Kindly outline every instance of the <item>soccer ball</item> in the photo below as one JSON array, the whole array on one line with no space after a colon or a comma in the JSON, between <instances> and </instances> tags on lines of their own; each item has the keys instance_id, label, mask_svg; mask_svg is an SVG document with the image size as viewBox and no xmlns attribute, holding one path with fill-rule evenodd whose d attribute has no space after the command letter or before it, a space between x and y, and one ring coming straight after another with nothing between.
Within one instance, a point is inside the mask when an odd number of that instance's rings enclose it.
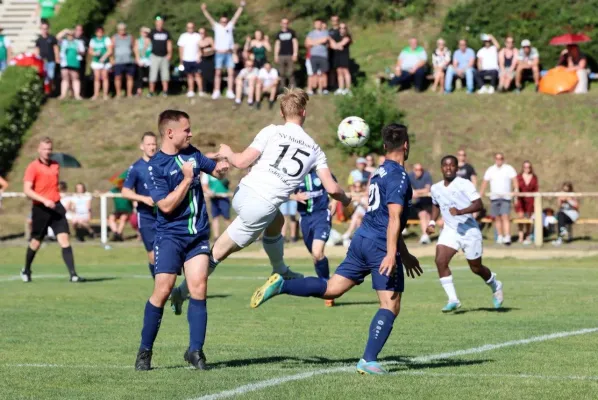
<instances>
[{"instance_id":1,"label":"soccer ball","mask_svg":"<svg viewBox=\"0 0 598 400\"><path fill-rule=\"evenodd\" d=\"M362 118L354 116L346 118L339 124L337 134L340 141L346 146L353 148L361 147L366 143L370 135L370 129L367 123Z\"/></svg>"}]
</instances>

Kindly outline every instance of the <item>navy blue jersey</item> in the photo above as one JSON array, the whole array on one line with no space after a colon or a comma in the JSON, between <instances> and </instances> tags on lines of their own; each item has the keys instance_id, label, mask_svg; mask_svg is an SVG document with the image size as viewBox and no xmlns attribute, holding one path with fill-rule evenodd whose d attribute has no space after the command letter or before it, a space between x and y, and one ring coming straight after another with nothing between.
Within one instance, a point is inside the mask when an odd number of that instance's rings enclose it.
<instances>
[{"instance_id":1,"label":"navy blue jersey","mask_svg":"<svg viewBox=\"0 0 598 400\"><path fill-rule=\"evenodd\" d=\"M143 196L150 196L150 177L148 168L150 163L141 158L133 164L129 168L123 187L134 190L136 194ZM155 221L156 217L156 207L151 207L144 203L138 201L137 210L141 217L147 220Z\"/></svg>"},{"instance_id":2,"label":"navy blue jersey","mask_svg":"<svg viewBox=\"0 0 598 400\"><path fill-rule=\"evenodd\" d=\"M297 209L300 215L303 216L316 213L327 210L329 205L329 199L328 194L324 188L321 181L317 175L316 171L312 170L309 174L307 174L295 193L305 192L309 192L309 198L305 204L300 202L297 203Z\"/></svg>"},{"instance_id":3,"label":"navy blue jersey","mask_svg":"<svg viewBox=\"0 0 598 400\"><path fill-rule=\"evenodd\" d=\"M200 171L211 175L216 166L216 162L206 157L195 147L190 146L180 151L177 155L168 155L160 151L150 160L148 169L151 181L150 190L151 196L156 204L165 198L176 189L183 179L182 166L184 162L191 161L194 165L194 179L188 191L183 200L175 210L168 215L158 209L156 229L158 233L162 233L178 235L186 235L209 236L210 229L207 211L200 179Z\"/></svg>"},{"instance_id":4,"label":"navy blue jersey","mask_svg":"<svg viewBox=\"0 0 598 400\"><path fill-rule=\"evenodd\" d=\"M404 207L400 219L401 229L405 227L408 218L412 197L412 188L408 175L405 171L404 167L396 162L387 159L374 173L371 178L369 186L369 206L362 223L356 234L375 240L386 249L387 231L389 220L388 204L398 204Z\"/></svg>"}]
</instances>

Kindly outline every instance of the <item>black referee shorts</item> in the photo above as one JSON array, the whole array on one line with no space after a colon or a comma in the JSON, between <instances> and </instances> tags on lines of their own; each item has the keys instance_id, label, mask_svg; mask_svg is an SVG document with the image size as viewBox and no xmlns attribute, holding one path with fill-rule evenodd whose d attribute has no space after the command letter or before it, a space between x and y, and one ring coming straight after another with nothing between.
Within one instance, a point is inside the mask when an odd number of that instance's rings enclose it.
<instances>
[{"instance_id":1,"label":"black referee shorts","mask_svg":"<svg viewBox=\"0 0 598 400\"><path fill-rule=\"evenodd\" d=\"M32 227L31 238L42 241L46 235L49 227L51 227L55 235L62 233L70 234L68 222L66 218L66 211L63 205L59 201L56 205L55 209L51 209L41 204L34 204L32 208Z\"/></svg>"}]
</instances>

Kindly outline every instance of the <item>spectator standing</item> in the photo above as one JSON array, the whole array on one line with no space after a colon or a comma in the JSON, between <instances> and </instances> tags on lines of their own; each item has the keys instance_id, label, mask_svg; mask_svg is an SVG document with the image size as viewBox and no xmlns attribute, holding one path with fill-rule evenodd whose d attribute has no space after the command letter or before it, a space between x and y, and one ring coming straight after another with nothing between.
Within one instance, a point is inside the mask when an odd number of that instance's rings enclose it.
<instances>
[{"instance_id":1,"label":"spectator standing","mask_svg":"<svg viewBox=\"0 0 598 400\"><path fill-rule=\"evenodd\" d=\"M119 23L117 26L117 34L112 37L112 50L114 57L114 81L117 99L121 97L122 83L122 78L123 74L126 75L126 94L129 98L133 97L134 79L136 70L135 67L135 55L134 57L135 42L133 36L127 33L127 26L123 23Z\"/></svg>"},{"instance_id":2,"label":"spectator standing","mask_svg":"<svg viewBox=\"0 0 598 400\"><path fill-rule=\"evenodd\" d=\"M328 57L329 61L328 86L331 89L338 89L339 85L337 71L337 65L335 64L336 58L336 54L338 50L331 46L336 42L340 42L342 39L340 35L340 19L338 15L332 15L330 18L330 29L325 28L323 29L327 29L331 40L330 39Z\"/></svg>"},{"instance_id":3,"label":"spectator standing","mask_svg":"<svg viewBox=\"0 0 598 400\"><path fill-rule=\"evenodd\" d=\"M295 242L298 240L298 222L296 217L297 215L297 201L293 200L289 200L280 206L280 210L284 218L284 224L281 231L282 238L286 238L286 241ZM287 227L289 230L289 234L287 237Z\"/></svg>"},{"instance_id":4,"label":"spectator standing","mask_svg":"<svg viewBox=\"0 0 598 400\"><path fill-rule=\"evenodd\" d=\"M84 54L79 55L80 66L78 71L79 79L81 86L81 96L87 96L86 83L86 77L87 57L89 45L89 39L85 35L83 27L80 23L75 28L74 34L74 38L82 43L84 47Z\"/></svg>"},{"instance_id":5,"label":"spectator standing","mask_svg":"<svg viewBox=\"0 0 598 400\"><path fill-rule=\"evenodd\" d=\"M353 185L357 182L361 182L361 183L365 184L369 181L371 174L370 172L366 170L367 165L367 161L364 157L359 157L356 161L356 169L352 170L349 175L348 182L349 185Z\"/></svg>"},{"instance_id":6,"label":"spectator standing","mask_svg":"<svg viewBox=\"0 0 598 400\"><path fill-rule=\"evenodd\" d=\"M509 91L516 75L518 60L518 50L514 46L514 38L508 35L505 40L505 47L500 50L499 55L499 78L498 91Z\"/></svg>"},{"instance_id":7,"label":"spectator standing","mask_svg":"<svg viewBox=\"0 0 598 400\"><path fill-rule=\"evenodd\" d=\"M212 89L214 85L215 65L215 56L214 39L208 35L205 28L200 28L199 33L201 37L200 45L200 69L203 81L203 90L206 91ZM204 92L200 92L200 98L206 95Z\"/></svg>"},{"instance_id":8,"label":"spectator standing","mask_svg":"<svg viewBox=\"0 0 598 400\"><path fill-rule=\"evenodd\" d=\"M538 50L532 46L530 40L524 39L521 43L521 48L519 52L516 77L516 88L517 92L520 92L523 80L529 77L530 71L537 90L538 88L540 77L540 71L539 67L540 59Z\"/></svg>"},{"instance_id":9,"label":"spectator standing","mask_svg":"<svg viewBox=\"0 0 598 400\"><path fill-rule=\"evenodd\" d=\"M254 37L247 36L246 41L244 47L244 54L245 58L253 58L254 62L254 66L259 69L263 67L268 60L267 53L272 51L268 36L264 36L263 32L260 30L256 30L254 33Z\"/></svg>"},{"instance_id":10,"label":"spectator standing","mask_svg":"<svg viewBox=\"0 0 598 400\"><path fill-rule=\"evenodd\" d=\"M273 109L278 91L280 81L278 71L272 67L271 63L267 62L259 71L256 90L256 108L260 110L262 97L263 93L269 94L269 110Z\"/></svg>"},{"instance_id":11,"label":"spectator standing","mask_svg":"<svg viewBox=\"0 0 598 400\"><path fill-rule=\"evenodd\" d=\"M60 8L60 0L39 0L36 9L36 18L40 19L42 23L45 22L49 22L58 12Z\"/></svg>"},{"instance_id":12,"label":"spectator standing","mask_svg":"<svg viewBox=\"0 0 598 400\"><path fill-rule=\"evenodd\" d=\"M36 53L44 62L45 80L45 84L50 86L52 93L54 90L54 86L56 66L56 62L60 62L58 43L56 37L50 34L50 25L46 22L41 24L40 30L40 34L35 43L36 49Z\"/></svg>"},{"instance_id":13,"label":"spectator standing","mask_svg":"<svg viewBox=\"0 0 598 400\"><path fill-rule=\"evenodd\" d=\"M493 94L497 86L499 74L498 51L500 49L500 45L493 35L487 34L482 34L481 38L484 44L482 48L478 50L477 57L478 72L476 76L477 80L478 92L480 94ZM485 85L485 78L490 77L490 86Z\"/></svg>"},{"instance_id":14,"label":"spectator standing","mask_svg":"<svg viewBox=\"0 0 598 400\"><path fill-rule=\"evenodd\" d=\"M151 63L152 44L149 35L151 31L149 27L142 27L140 30L140 36L137 38L135 47L134 47L136 63L137 63L136 86L137 95L141 96L143 92L144 82L144 78L149 78L149 71Z\"/></svg>"},{"instance_id":15,"label":"spectator standing","mask_svg":"<svg viewBox=\"0 0 598 400\"><path fill-rule=\"evenodd\" d=\"M467 162L467 156L466 151L462 149L457 152L458 165L457 176L461 177L461 178L469 180L473 183L476 188L477 186L477 174L473 166Z\"/></svg>"},{"instance_id":16,"label":"spectator standing","mask_svg":"<svg viewBox=\"0 0 598 400\"><path fill-rule=\"evenodd\" d=\"M289 28L289 21L286 17L281 20L281 30L277 33L276 38L274 52L274 61L277 65L283 87L295 87L295 82L294 72L295 70L295 64L298 60L298 40L295 31Z\"/></svg>"},{"instance_id":17,"label":"spectator standing","mask_svg":"<svg viewBox=\"0 0 598 400\"><path fill-rule=\"evenodd\" d=\"M395 72L396 76L389 82L390 86L399 86L401 90L408 85L413 84L417 92L423 91L425 82L426 72L426 65L428 58L426 51L422 46L419 46L416 38L411 38L409 41L409 45L402 50L399 54L395 68Z\"/></svg>"},{"instance_id":18,"label":"spectator standing","mask_svg":"<svg viewBox=\"0 0 598 400\"><path fill-rule=\"evenodd\" d=\"M90 40L89 52L92 58L91 66L94 76L94 94L91 100L95 100L98 98L101 88L103 88L103 99L107 100L109 96L109 71L111 67L109 60L109 58L112 54L112 43L109 37L105 36L103 27L98 27L95 32L95 37Z\"/></svg>"},{"instance_id":19,"label":"spectator standing","mask_svg":"<svg viewBox=\"0 0 598 400\"><path fill-rule=\"evenodd\" d=\"M172 58L172 42L170 33L164 29L164 21L161 16L157 16L155 20L155 28L150 33L150 38L152 46L152 52L150 56L149 87L149 96L154 96L156 83L159 75L162 83L162 96L166 97L168 94L170 75L170 62Z\"/></svg>"},{"instance_id":20,"label":"spectator standing","mask_svg":"<svg viewBox=\"0 0 598 400\"><path fill-rule=\"evenodd\" d=\"M350 53L349 48L352 43L352 38L345 23L340 23L339 28L338 35L331 36L330 44L332 49L333 59L333 64L336 71L338 88L335 92L335 95L345 95L350 93L351 83L351 76L349 68L350 62ZM336 36L338 40L335 39Z\"/></svg>"},{"instance_id":21,"label":"spectator standing","mask_svg":"<svg viewBox=\"0 0 598 400\"><path fill-rule=\"evenodd\" d=\"M218 23L211 17L204 2L201 7L203 13L214 31L214 46L216 51L215 60L215 77L214 90L212 95L212 99L218 99L221 94L222 68L226 68L228 79L228 85L226 97L230 99L236 98L233 92L234 72L235 64L233 60L234 42L234 29L235 25L242 13L245 6L245 1L241 1L240 5L230 22L226 16L221 16Z\"/></svg>"},{"instance_id":22,"label":"spectator standing","mask_svg":"<svg viewBox=\"0 0 598 400\"><path fill-rule=\"evenodd\" d=\"M69 28L56 36L60 37L64 36L60 44L61 74L61 92L60 99L65 99L72 88L74 98L77 100L81 100L81 83L79 75L81 56L85 54L85 47L83 42L74 38L74 33Z\"/></svg>"},{"instance_id":23,"label":"spectator standing","mask_svg":"<svg viewBox=\"0 0 598 400\"><path fill-rule=\"evenodd\" d=\"M517 178L519 193L533 193L539 191L538 177L534 174L532 164L528 161L524 161L521 172L517 176ZM517 197L516 199L515 208L518 218L531 218L534 214L534 197ZM527 245L531 244L531 241L529 237L532 229L532 224L518 224L518 242Z\"/></svg>"},{"instance_id":24,"label":"spectator standing","mask_svg":"<svg viewBox=\"0 0 598 400\"><path fill-rule=\"evenodd\" d=\"M480 191L480 196L483 198L489 183L490 187L491 215L494 219L495 226L497 233L497 238L496 243L499 244L511 245L510 222L511 201L512 197L510 193L518 191L517 173L511 165L505 163L503 153L495 153L495 164L490 167L486 170Z\"/></svg>"},{"instance_id":25,"label":"spectator standing","mask_svg":"<svg viewBox=\"0 0 598 400\"><path fill-rule=\"evenodd\" d=\"M420 244L427 244L431 243L430 238L426 231L431 219L432 201L430 194L431 187L433 183L430 173L423 168L422 164L418 163L413 165L413 170L409 174L410 179L413 191L413 205L410 218L415 219L419 219L421 232Z\"/></svg>"},{"instance_id":26,"label":"spectator standing","mask_svg":"<svg viewBox=\"0 0 598 400\"><path fill-rule=\"evenodd\" d=\"M91 217L91 206L92 196L88 193L84 184L82 183L78 183L75 188L75 194L70 197L69 209L73 214L71 221L75 230L76 237L81 242L85 240L84 234L86 233L92 238L96 235L90 225Z\"/></svg>"},{"instance_id":27,"label":"spectator standing","mask_svg":"<svg viewBox=\"0 0 598 400\"><path fill-rule=\"evenodd\" d=\"M475 70L474 66L476 57L474 50L467 46L467 41L462 38L459 42L458 47L453 56L453 62L447 69L445 80L445 93L451 93L453 89L454 78L465 79L466 89L467 87L467 93L472 93L475 88L474 84Z\"/></svg>"},{"instance_id":28,"label":"spectator standing","mask_svg":"<svg viewBox=\"0 0 598 400\"><path fill-rule=\"evenodd\" d=\"M313 74L311 84L308 83L308 94L313 95L316 91L320 94L328 94L327 85L328 87L328 79L327 75L329 70L328 47L330 39L329 32L323 28L323 22L318 19L314 21L314 30L308 33L305 42L305 46L309 48L310 54L309 60L311 70Z\"/></svg>"},{"instance_id":29,"label":"spectator standing","mask_svg":"<svg viewBox=\"0 0 598 400\"><path fill-rule=\"evenodd\" d=\"M62 252L62 256L70 275L70 282L80 282L85 281L76 274L73 252L70 243L70 234L65 209L60 202L60 194L58 189L60 168L58 163L50 159L53 149L52 139L45 137L40 140L38 148L38 158L29 164L25 172L23 191L27 197L33 201L31 239L27 248L25 266L20 275L23 282L31 282L31 265L42 242L48 232L48 228L52 228Z\"/></svg>"},{"instance_id":30,"label":"spectator standing","mask_svg":"<svg viewBox=\"0 0 598 400\"><path fill-rule=\"evenodd\" d=\"M578 45L574 44L568 46L561 54L561 60L570 71L576 72L578 80L577 85L574 90L574 93L579 94L588 92L588 69L586 55L581 52Z\"/></svg>"},{"instance_id":31,"label":"spectator standing","mask_svg":"<svg viewBox=\"0 0 598 400\"><path fill-rule=\"evenodd\" d=\"M238 107L241 104L242 96L245 95L247 96L247 102L250 107L253 106L255 92L259 71L254 65L253 59L247 59L245 62L245 67L241 70L236 79L236 90L235 92L236 96L235 103Z\"/></svg>"},{"instance_id":32,"label":"spectator standing","mask_svg":"<svg viewBox=\"0 0 598 400\"><path fill-rule=\"evenodd\" d=\"M373 174L377 168L375 158L374 160L375 155L374 153L370 153L365 157L366 161L366 165L365 170L371 174Z\"/></svg>"},{"instance_id":33,"label":"spectator standing","mask_svg":"<svg viewBox=\"0 0 598 400\"><path fill-rule=\"evenodd\" d=\"M558 238L551 243L557 246L561 245L564 241L571 241L569 227L577 221L579 217L579 202L577 198L569 196L562 196L557 198L559 205L559 212L557 213L558 229L559 229ZM565 182L562 188L563 192L569 193L574 192L574 190L571 182Z\"/></svg>"},{"instance_id":34,"label":"spectator standing","mask_svg":"<svg viewBox=\"0 0 598 400\"><path fill-rule=\"evenodd\" d=\"M0 26L0 74L7 68L9 60L12 59L12 47L10 39L6 37L3 33L3 27Z\"/></svg>"},{"instance_id":35,"label":"spectator standing","mask_svg":"<svg viewBox=\"0 0 598 400\"><path fill-rule=\"evenodd\" d=\"M432 86L432 91L436 91L438 87L442 89L445 85L444 79L446 71L451 62L451 51L446 46L445 40L441 38L437 40L437 46L432 56L432 62L434 70L434 82Z\"/></svg>"},{"instance_id":36,"label":"spectator standing","mask_svg":"<svg viewBox=\"0 0 598 400\"><path fill-rule=\"evenodd\" d=\"M195 92L194 83L197 83L198 93L203 93L203 82L199 64L201 56L200 53L200 49L201 35L196 31L194 22L188 22L186 25L186 32L180 35L177 44L179 48L179 57L187 78L187 82L188 88L187 97L191 98L195 96Z\"/></svg>"},{"instance_id":37,"label":"spectator standing","mask_svg":"<svg viewBox=\"0 0 598 400\"><path fill-rule=\"evenodd\" d=\"M227 178L219 179L204 173L202 176L202 181L203 191L210 200L211 207L211 224L213 237L216 239L220 236L221 229L220 220L221 216L225 223L224 229L226 229L226 225L230 222L230 192L229 188L230 182Z\"/></svg>"}]
</instances>

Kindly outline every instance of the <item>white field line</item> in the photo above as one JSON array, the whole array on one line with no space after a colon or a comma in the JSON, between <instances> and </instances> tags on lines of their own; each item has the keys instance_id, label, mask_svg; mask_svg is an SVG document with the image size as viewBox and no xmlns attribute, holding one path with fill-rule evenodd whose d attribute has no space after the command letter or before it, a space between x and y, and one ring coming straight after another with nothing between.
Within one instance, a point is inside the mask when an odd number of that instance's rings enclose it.
<instances>
[{"instance_id":1,"label":"white field line","mask_svg":"<svg viewBox=\"0 0 598 400\"><path fill-rule=\"evenodd\" d=\"M560 380L564 381L568 380L591 381L598 381L598 376L556 376L544 375L522 374L504 374L464 373L441 373L425 371L399 371L391 374L394 375L421 376L443 377L460 378L458 377L467 378L510 378L529 379L554 380Z\"/></svg>"},{"instance_id":2,"label":"white field line","mask_svg":"<svg viewBox=\"0 0 598 400\"><path fill-rule=\"evenodd\" d=\"M319 375L342 372L354 371L355 366L348 366L346 367L338 367L318 370L275 378L240 386L234 389L194 398L191 400L214 400L228 398L283 384L289 382L307 379ZM533 337L528 339L516 340L495 344L489 344L473 348L412 358L410 361L415 362L427 362L433 360L448 358L464 355L475 354L506 347L539 342L572 336L598 332L598 327L573 331L561 332Z\"/></svg>"}]
</instances>

